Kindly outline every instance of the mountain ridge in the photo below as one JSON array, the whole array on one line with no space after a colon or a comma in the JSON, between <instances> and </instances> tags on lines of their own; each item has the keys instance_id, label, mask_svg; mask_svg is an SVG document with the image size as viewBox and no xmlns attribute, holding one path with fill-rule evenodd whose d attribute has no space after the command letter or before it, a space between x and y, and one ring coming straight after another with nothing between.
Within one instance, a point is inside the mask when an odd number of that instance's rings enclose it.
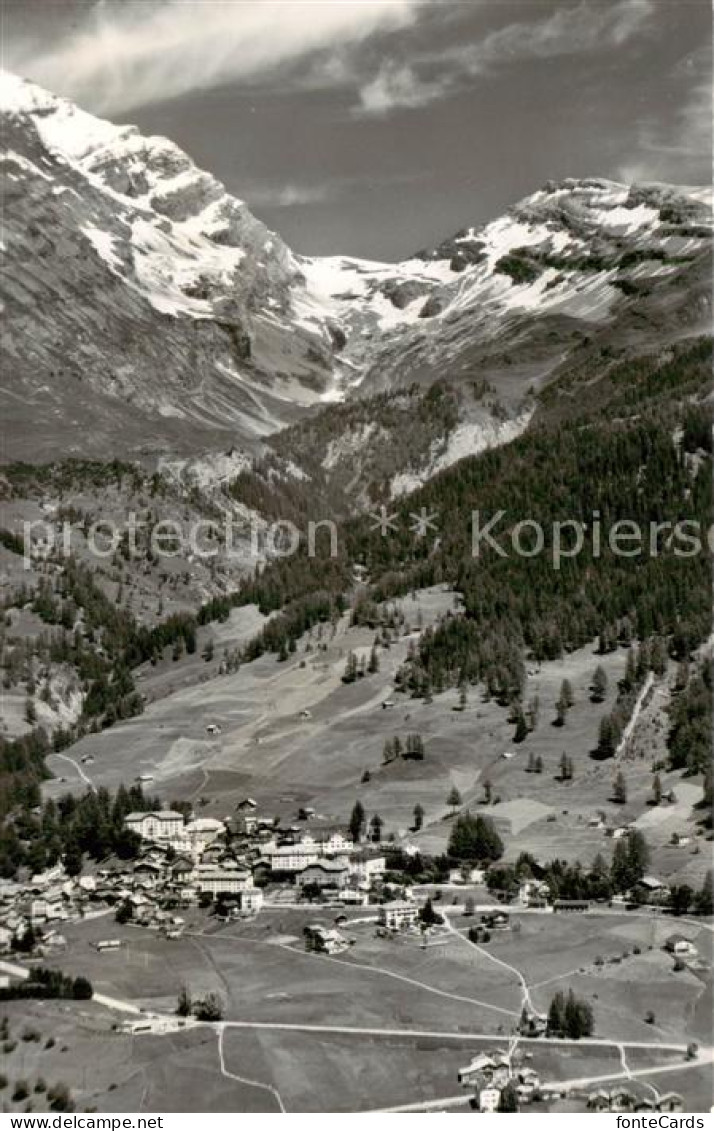
<instances>
[{"instance_id":1,"label":"mountain ridge","mask_svg":"<svg viewBox=\"0 0 714 1131\"><path fill-rule=\"evenodd\" d=\"M657 185L627 186L600 178L551 182L497 218L394 265L342 256L299 256L167 138L144 138L135 127L108 124L24 80L4 74L0 88L7 153L5 176L6 271L3 283L9 384L5 397L10 425L5 458L19 458L28 443L27 401L32 405L32 446L41 462L62 455L128 455L150 461L241 447L250 456L263 452L267 438L331 402L445 380L455 386L486 380L497 392L500 413L510 422L529 418L532 395L599 336L639 347L652 330L663 338L696 332L706 317L711 218L706 190Z\"/></svg>"}]
</instances>

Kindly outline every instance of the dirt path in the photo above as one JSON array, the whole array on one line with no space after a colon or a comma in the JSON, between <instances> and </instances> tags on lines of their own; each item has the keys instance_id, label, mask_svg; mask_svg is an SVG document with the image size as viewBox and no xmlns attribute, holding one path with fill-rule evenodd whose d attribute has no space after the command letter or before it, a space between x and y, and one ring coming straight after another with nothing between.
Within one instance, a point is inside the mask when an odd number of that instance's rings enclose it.
<instances>
[{"instance_id":1,"label":"dirt path","mask_svg":"<svg viewBox=\"0 0 714 1131\"><path fill-rule=\"evenodd\" d=\"M275 1087L269 1084L240 1076L230 1071L226 1068L225 1059L224 1044L225 1026L218 1027L218 1053L220 1070L223 1076L227 1078L248 1086L260 1089L269 1092L277 1102L280 1113L286 1113L287 1109L285 1107L279 1092Z\"/></svg>"}]
</instances>

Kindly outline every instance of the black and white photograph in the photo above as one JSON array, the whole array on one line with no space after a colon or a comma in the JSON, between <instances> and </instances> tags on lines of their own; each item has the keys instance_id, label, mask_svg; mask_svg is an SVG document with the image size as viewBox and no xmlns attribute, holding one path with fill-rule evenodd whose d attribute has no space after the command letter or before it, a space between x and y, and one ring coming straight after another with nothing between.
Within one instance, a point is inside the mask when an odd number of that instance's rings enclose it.
<instances>
[{"instance_id":1,"label":"black and white photograph","mask_svg":"<svg viewBox=\"0 0 714 1131\"><path fill-rule=\"evenodd\" d=\"M198 1114L216 1131L262 1115L363 1114L597 1115L603 1128L706 1128L714 1110L712 463L712 8L709 0L0 0L2 176L0 227L0 1127L187 1131Z\"/></svg>"}]
</instances>

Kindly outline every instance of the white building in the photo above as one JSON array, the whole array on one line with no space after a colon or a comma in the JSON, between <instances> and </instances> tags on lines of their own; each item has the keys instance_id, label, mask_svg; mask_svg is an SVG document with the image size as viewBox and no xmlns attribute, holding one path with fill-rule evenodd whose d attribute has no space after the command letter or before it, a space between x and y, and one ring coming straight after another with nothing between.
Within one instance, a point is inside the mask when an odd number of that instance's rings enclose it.
<instances>
[{"instance_id":1,"label":"white building","mask_svg":"<svg viewBox=\"0 0 714 1131\"><path fill-rule=\"evenodd\" d=\"M536 904L541 904L547 901L550 895L550 891L549 886L545 882L533 879L529 879L522 882L519 889L518 898L520 904L527 907Z\"/></svg>"},{"instance_id":2,"label":"white building","mask_svg":"<svg viewBox=\"0 0 714 1131\"><path fill-rule=\"evenodd\" d=\"M254 887L252 873L233 867L207 864L203 865L199 864L196 869L195 878L196 886L201 893L208 893L215 899L218 895L242 893Z\"/></svg>"},{"instance_id":3,"label":"white building","mask_svg":"<svg viewBox=\"0 0 714 1131\"><path fill-rule=\"evenodd\" d=\"M349 862L349 869L350 875L356 877L359 881L369 885L373 881L381 878L384 874L386 870L386 858L383 856L352 856Z\"/></svg>"},{"instance_id":4,"label":"white building","mask_svg":"<svg viewBox=\"0 0 714 1131\"><path fill-rule=\"evenodd\" d=\"M317 863L321 855L314 841L310 839L296 844L277 845L275 841L268 842L261 848L262 856L270 865L272 871L298 872L311 864Z\"/></svg>"},{"instance_id":5,"label":"white building","mask_svg":"<svg viewBox=\"0 0 714 1131\"><path fill-rule=\"evenodd\" d=\"M419 918L419 908L415 904L404 901L395 901L379 906L379 923L388 929L397 930L416 924Z\"/></svg>"},{"instance_id":6,"label":"white building","mask_svg":"<svg viewBox=\"0 0 714 1131\"><path fill-rule=\"evenodd\" d=\"M334 832L326 836L317 838L314 842L311 837L304 837L302 843L315 843L318 851L321 856L330 856L349 855L354 849L354 843L351 838L347 837L340 832Z\"/></svg>"},{"instance_id":7,"label":"white building","mask_svg":"<svg viewBox=\"0 0 714 1131\"><path fill-rule=\"evenodd\" d=\"M179 839L184 827L183 815L179 812L171 810L161 810L150 812L135 812L128 815L125 820L126 827L139 835L142 839L166 843Z\"/></svg>"},{"instance_id":8,"label":"white building","mask_svg":"<svg viewBox=\"0 0 714 1131\"><path fill-rule=\"evenodd\" d=\"M181 831L183 837L187 842L192 852L200 853L218 837L225 832L225 824L221 821L214 818L198 818L187 823Z\"/></svg>"},{"instance_id":9,"label":"white building","mask_svg":"<svg viewBox=\"0 0 714 1131\"><path fill-rule=\"evenodd\" d=\"M239 893L240 910L243 914L256 914L261 910L264 900L263 892L259 888L251 887L247 887Z\"/></svg>"},{"instance_id":10,"label":"white building","mask_svg":"<svg viewBox=\"0 0 714 1131\"><path fill-rule=\"evenodd\" d=\"M486 1087L481 1090L479 1094L479 1108L481 1112L493 1113L497 1111L500 1099L500 1089L495 1087Z\"/></svg>"}]
</instances>

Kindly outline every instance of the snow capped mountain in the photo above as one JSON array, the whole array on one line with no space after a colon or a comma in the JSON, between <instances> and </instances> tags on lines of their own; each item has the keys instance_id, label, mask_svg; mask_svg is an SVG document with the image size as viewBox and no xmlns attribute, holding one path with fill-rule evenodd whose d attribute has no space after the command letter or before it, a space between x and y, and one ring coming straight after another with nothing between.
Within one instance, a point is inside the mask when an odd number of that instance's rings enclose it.
<instances>
[{"instance_id":1,"label":"snow capped mountain","mask_svg":"<svg viewBox=\"0 0 714 1131\"><path fill-rule=\"evenodd\" d=\"M327 324L301 328L291 313L291 289L301 284L300 265L288 248L210 175L199 170L181 150L163 138L143 138L135 128L104 123L31 84L5 74L0 85L6 155L4 162L4 269L2 287L6 324L5 347L11 362L10 413L20 397L34 401L34 444L86 452L114 447L117 418L125 432L126 449L191 449L226 441L226 430L243 442L270 433L330 391L333 381L332 348ZM63 431L62 444L54 442L58 420Z\"/></svg>"},{"instance_id":2,"label":"snow capped mountain","mask_svg":"<svg viewBox=\"0 0 714 1131\"><path fill-rule=\"evenodd\" d=\"M677 279L710 252L712 220L711 190L665 186L627 186L600 179L551 184L516 205L508 214L480 227L464 230L435 249L393 266L343 258L303 260L303 267L316 310L328 309L346 331L346 356L361 387L380 386L418 374L431 375L477 346L482 362L497 368L514 364L498 354L505 343L523 360L547 322L566 346L568 334L593 332L616 321L628 308L628 298L644 299L653 289ZM558 353L534 369L534 379L547 378Z\"/></svg>"},{"instance_id":3,"label":"snow capped mountain","mask_svg":"<svg viewBox=\"0 0 714 1131\"><path fill-rule=\"evenodd\" d=\"M301 258L172 142L94 118L67 101L11 75L1 76L0 93L5 143L2 295L6 325L6 413L10 456L26 452L30 431L35 454L193 454L238 443L249 448L314 405L442 376L455 381L485 379L496 386L508 415L523 418L525 390L546 380L573 350L602 334L629 340L638 335L693 332L708 319L708 256L711 245L711 200L703 190L657 186L629 187L598 179L549 184L491 223L468 230L400 264L385 264L345 257Z\"/></svg>"}]
</instances>

